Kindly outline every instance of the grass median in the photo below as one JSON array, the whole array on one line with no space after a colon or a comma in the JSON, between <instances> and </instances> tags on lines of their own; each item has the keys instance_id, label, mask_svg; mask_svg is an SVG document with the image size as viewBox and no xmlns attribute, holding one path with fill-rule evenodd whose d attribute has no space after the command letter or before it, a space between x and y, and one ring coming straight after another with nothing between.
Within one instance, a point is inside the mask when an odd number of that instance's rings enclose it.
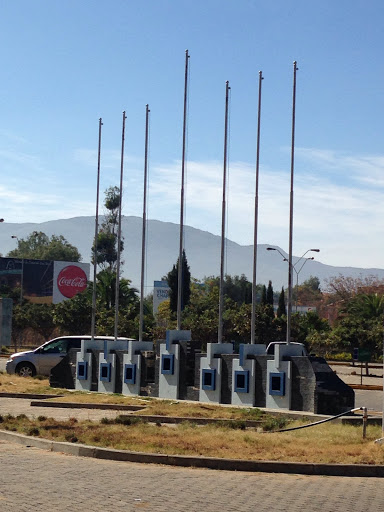
<instances>
[{"instance_id":1,"label":"grass median","mask_svg":"<svg viewBox=\"0 0 384 512\"><path fill-rule=\"evenodd\" d=\"M100 421L81 421L71 418L66 421L56 421L44 416L32 419L22 415L15 417L6 415L0 417L0 429L52 440L69 442L116 449L173 455L188 455L238 459L322 463L365 464L384 464L384 448L373 443L374 439L380 436L380 427L370 427L367 438L363 441L360 427L338 424L334 425L326 424L309 429L280 433L265 433L252 429L233 428L222 424L198 426L189 421L178 425L165 425L149 423L137 418L122 415L114 420L106 418Z\"/></svg>"},{"instance_id":2,"label":"grass median","mask_svg":"<svg viewBox=\"0 0 384 512\"><path fill-rule=\"evenodd\" d=\"M265 432L287 426L296 426L309 420L294 421L269 415L257 408L243 408L137 397L126 397L121 395L77 392L50 388L48 381L34 378L22 378L12 375L0 374L0 392L64 394L60 401L108 403L143 405L140 416L155 415L190 418L180 424L165 425L159 422L155 423L128 414L98 421L79 421L72 417L65 421L56 421L47 415L32 418L22 415L15 417L6 414L0 417L0 429L48 439L118 449L173 455L189 455L239 459L323 463L384 464L384 447L373 443L381 434L381 427L368 425L366 440L362 438L362 426L356 426L328 423L301 430L277 433ZM207 418L233 420L231 424L219 421L215 424L199 425L193 422L193 418ZM245 420L259 420L259 428L246 428Z\"/></svg>"}]
</instances>

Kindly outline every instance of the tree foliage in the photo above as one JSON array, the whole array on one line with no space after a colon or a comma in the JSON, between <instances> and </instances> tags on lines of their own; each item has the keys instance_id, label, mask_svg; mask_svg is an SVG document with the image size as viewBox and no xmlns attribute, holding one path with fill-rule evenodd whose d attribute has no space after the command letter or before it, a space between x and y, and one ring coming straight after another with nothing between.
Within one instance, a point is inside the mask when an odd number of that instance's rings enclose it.
<instances>
[{"instance_id":1,"label":"tree foliage","mask_svg":"<svg viewBox=\"0 0 384 512\"><path fill-rule=\"evenodd\" d=\"M28 302L22 305L16 305L13 309L12 328L19 333L23 330L28 328L33 330L47 340L55 329L55 323L53 319L53 314L54 306L51 304L44 304L28 303Z\"/></svg>"},{"instance_id":2,"label":"tree foliage","mask_svg":"<svg viewBox=\"0 0 384 512\"><path fill-rule=\"evenodd\" d=\"M90 332L91 322L92 306L91 289L89 286L86 291L76 294L72 299L66 300L58 304L56 304L52 312L52 316L55 326L59 328L61 333L71 335L85 334Z\"/></svg>"},{"instance_id":3,"label":"tree foliage","mask_svg":"<svg viewBox=\"0 0 384 512\"><path fill-rule=\"evenodd\" d=\"M360 276L358 277L344 276L339 273L339 276L326 280L326 287L325 291L327 294L330 302L348 302L351 298L360 293L364 293L369 294L373 293L384 294L384 279L379 279L376 275L371 275L364 277Z\"/></svg>"},{"instance_id":4,"label":"tree foliage","mask_svg":"<svg viewBox=\"0 0 384 512\"><path fill-rule=\"evenodd\" d=\"M277 312L277 317L282 317L282 316L287 314L286 308L285 299L284 287L283 286L279 297Z\"/></svg>"},{"instance_id":5,"label":"tree foliage","mask_svg":"<svg viewBox=\"0 0 384 512\"><path fill-rule=\"evenodd\" d=\"M108 269L112 272L116 270L117 265L118 233L118 217L121 197L119 187L109 187L105 192L105 201L104 199L105 215L104 220L100 227L97 239L97 246L96 257L97 263L103 270ZM92 263L94 263L94 259L95 239L92 248ZM122 252L124 248L124 243L121 238L120 245L120 252Z\"/></svg>"},{"instance_id":6,"label":"tree foliage","mask_svg":"<svg viewBox=\"0 0 384 512\"><path fill-rule=\"evenodd\" d=\"M19 239L17 248L9 252L7 256L13 258L33 259L77 262L81 261L81 256L77 248L72 245L61 235L53 235L49 237L43 232L34 231L25 239Z\"/></svg>"},{"instance_id":7,"label":"tree foliage","mask_svg":"<svg viewBox=\"0 0 384 512\"><path fill-rule=\"evenodd\" d=\"M107 310L115 308L116 286L116 272L112 272L108 269L100 271L97 275L97 296L98 306ZM137 294L138 290L130 286L132 281L124 278L120 278L119 283L119 307L137 306L139 301Z\"/></svg>"},{"instance_id":8,"label":"tree foliage","mask_svg":"<svg viewBox=\"0 0 384 512\"><path fill-rule=\"evenodd\" d=\"M318 277L311 276L300 285L294 287L293 292L293 297L295 301L298 305L307 306L318 306L322 300L322 293L320 287L320 281Z\"/></svg>"},{"instance_id":9,"label":"tree foliage","mask_svg":"<svg viewBox=\"0 0 384 512\"><path fill-rule=\"evenodd\" d=\"M274 294L271 280L269 280L268 287L266 291L266 304L268 304L272 306L274 305Z\"/></svg>"},{"instance_id":10,"label":"tree foliage","mask_svg":"<svg viewBox=\"0 0 384 512\"><path fill-rule=\"evenodd\" d=\"M377 357L382 353L384 310L384 294L374 290L381 289L370 283L372 287L362 288L365 292L354 291L349 295L349 299L342 302L335 325L331 328L327 319L312 311L305 314L293 313L291 318L292 340L306 344L310 352L328 356L333 353L352 351L356 347L368 349ZM26 327L32 328L47 339L56 328L55 334L70 334L89 333L90 329L92 295L90 286L86 291L65 302L55 305L24 304L14 306L14 330L16 334ZM218 277L210 277L200 284L191 278L189 302L183 313L183 328L192 330L193 339L201 341L203 349L208 342L217 342L218 326L219 282ZM223 320L223 336L225 341L246 342L250 340L252 306L248 301L251 287L244 276L226 276L227 290L225 297ZM256 306L256 324L255 328L256 342L267 344L272 341L286 340L286 317L283 287L280 294L278 313L275 317L271 304L258 302ZM107 268L99 272L97 279L97 305L96 330L98 334L113 334L116 274ZM139 327L139 302L136 289L132 288L129 280L120 280L119 312L119 334L137 338ZM148 299L146 299L145 316L145 339L164 339L166 329L176 328L175 318L169 300L160 304L155 320ZM311 278L302 284L314 293L323 296L317 279ZM262 291L263 286L258 284L258 291Z\"/></svg>"},{"instance_id":11,"label":"tree foliage","mask_svg":"<svg viewBox=\"0 0 384 512\"><path fill-rule=\"evenodd\" d=\"M178 290L179 257L176 263L168 273L166 277L170 291L169 295L170 301L170 308L173 313L177 312ZM189 267L184 249L182 255L182 286L181 309L182 311L189 304L191 292L190 285L191 287L191 276Z\"/></svg>"}]
</instances>

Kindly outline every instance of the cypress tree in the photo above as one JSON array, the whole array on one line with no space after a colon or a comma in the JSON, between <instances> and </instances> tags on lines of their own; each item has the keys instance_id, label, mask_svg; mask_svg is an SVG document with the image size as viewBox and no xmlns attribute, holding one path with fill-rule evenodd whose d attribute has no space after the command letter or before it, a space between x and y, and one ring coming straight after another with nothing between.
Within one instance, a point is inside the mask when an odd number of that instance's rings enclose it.
<instances>
[{"instance_id":1,"label":"cypress tree","mask_svg":"<svg viewBox=\"0 0 384 512\"><path fill-rule=\"evenodd\" d=\"M266 286L264 285L262 286L261 295L260 304L262 305L266 305L267 303L267 293Z\"/></svg>"},{"instance_id":2,"label":"cypress tree","mask_svg":"<svg viewBox=\"0 0 384 512\"><path fill-rule=\"evenodd\" d=\"M277 313L277 317L280 317L287 314L286 310L285 299L284 288L283 286L279 297L279 299Z\"/></svg>"},{"instance_id":3,"label":"cypress tree","mask_svg":"<svg viewBox=\"0 0 384 512\"><path fill-rule=\"evenodd\" d=\"M167 280L170 291L169 295L170 299L170 307L171 311L175 313L177 311L178 289L178 281L179 261L178 257L177 263L173 265L172 269L167 275ZM182 300L181 309L183 310L185 306L189 304L191 291L190 290L190 286L191 276L189 267L185 253L183 249L182 258Z\"/></svg>"},{"instance_id":4,"label":"cypress tree","mask_svg":"<svg viewBox=\"0 0 384 512\"><path fill-rule=\"evenodd\" d=\"M269 280L268 289L267 287L266 296L266 304L273 306L274 302L274 296L273 291L272 282L273 281Z\"/></svg>"}]
</instances>

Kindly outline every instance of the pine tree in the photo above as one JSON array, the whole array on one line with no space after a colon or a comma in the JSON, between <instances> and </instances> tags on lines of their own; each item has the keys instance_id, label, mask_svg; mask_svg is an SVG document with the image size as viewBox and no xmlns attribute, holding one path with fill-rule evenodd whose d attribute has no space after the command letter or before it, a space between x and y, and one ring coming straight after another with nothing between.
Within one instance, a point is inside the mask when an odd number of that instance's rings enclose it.
<instances>
[{"instance_id":1,"label":"pine tree","mask_svg":"<svg viewBox=\"0 0 384 512\"><path fill-rule=\"evenodd\" d=\"M280 317L287 314L286 310L285 299L284 288L283 286L279 297L279 299L277 313L277 317Z\"/></svg>"}]
</instances>

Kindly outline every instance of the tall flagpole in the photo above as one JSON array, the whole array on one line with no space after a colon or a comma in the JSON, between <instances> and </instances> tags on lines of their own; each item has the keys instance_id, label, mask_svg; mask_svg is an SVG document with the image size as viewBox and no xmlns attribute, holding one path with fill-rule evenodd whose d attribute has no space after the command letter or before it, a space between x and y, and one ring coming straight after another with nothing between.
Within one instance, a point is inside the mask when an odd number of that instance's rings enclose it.
<instances>
[{"instance_id":1,"label":"tall flagpole","mask_svg":"<svg viewBox=\"0 0 384 512\"><path fill-rule=\"evenodd\" d=\"M184 94L183 124L182 162L181 194L180 207L180 226L179 249L178 281L177 308L177 329L180 330L181 328L182 296L183 286L183 246L184 218L184 192L185 170L186 148L186 133L187 111L187 102L188 70L189 56L187 49L185 52L185 71Z\"/></svg>"},{"instance_id":2,"label":"tall flagpole","mask_svg":"<svg viewBox=\"0 0 384 512\"><path fill-rule=\"evenodd\" d=\"M98 149L97 179L96 198L95 228L94 244L93 255L94 262L93 267L93 282L92 305L91 330L91 336L93 340L95 333L96 304L96 291L97 269L97 247L98 237L99 215L99 200L100 178L100 169L101 143L102 121L102 117L99 120Z\"/></svg>"},{"instance_id":3,"label":"tall flagpole","mask_svg":"<svg viewBox=\"0 0 384 512\"><path fill-rule=\"evenodd\" d=\"M222 343L223 333L223 322L224 300L224 270L225 248L225 236L226 214L226 190L227 168L228 146L227 142L228 140L228 114L229 92L230 88L227 80L226 85L225 114L224 146L223 179L222 215L221 244L220 281L219 308L218 337L218 343Z\"/></svg>"},{"instance_id":4,"label":"tall flagpole","mask_svg":"<svg viewBox=\"0 0 384 512\"><path fill-rule=\"evenodd\" d=\"M254 238L253 245L254 243L253 258L253 273L252 296L252 304L251 327L251 344L255 344L255 329L256 307L256 286L257 264L257 253L258 231L258 200L259 178L259 167L260 145L260 131L261 109L261 90L263 77L262 75L262 71L259 71L259 80L258 103L257 139L256 164L256 174L255 195L254 210L255 208L254 231Z\"/></svg>"},{"instance_id":5,"label":"tall flagpole","mask_svg":"<svg viewBox=\"0 0 384 512\"><path fill-rule=\"evenodd\" d=\"M147 186L148 164L148 157L149 113L150 112L148 104L146 106L145 138L145 148L144 171L144 187L143 206L142 229L142 249L141 272L141 279L140 302L140 314L139 337L139 341L143 341L144 313L144 288L145 266L146 244L146 226L147 220L146 216L147 212Z\"/></svg>"},{"instance_id":6,"label":"tall flagpole","mask_svg":"<svg viewBox=\"0 0 384 512\"><path fill-rule=\"evenodd\" d=\"M291 170L290 193L290 205L289 228L289 246L288 269L288 292L287 315L287 326L286 341L289 345L291 341L291 327L292 305L292 253L293 231L293 203L294 195L293 191L294 179L294 159L295 137L295 119L296 97L296 82L297 62L293 61L293 89L292 112L292 129L291 152Z\"/></svg>"},{"instance_id":7,"label":"tall flagpole","mask_svg":"<svg viewBox=\"0 0 384 512\"><path fill-rule=\"evenodd\" d=\"M119 300L120 269L121 237L121 221L122 217L121 212L122 212L123 182L124 156L125 130L126 112L123 111L122 133L121 156L120 184L119 194L120 194L118 222L117 250L117 259L116 276L115 299L115 317L114 336L116 341L118 335L118 322Z\"/></svg>"}]
</instances>

